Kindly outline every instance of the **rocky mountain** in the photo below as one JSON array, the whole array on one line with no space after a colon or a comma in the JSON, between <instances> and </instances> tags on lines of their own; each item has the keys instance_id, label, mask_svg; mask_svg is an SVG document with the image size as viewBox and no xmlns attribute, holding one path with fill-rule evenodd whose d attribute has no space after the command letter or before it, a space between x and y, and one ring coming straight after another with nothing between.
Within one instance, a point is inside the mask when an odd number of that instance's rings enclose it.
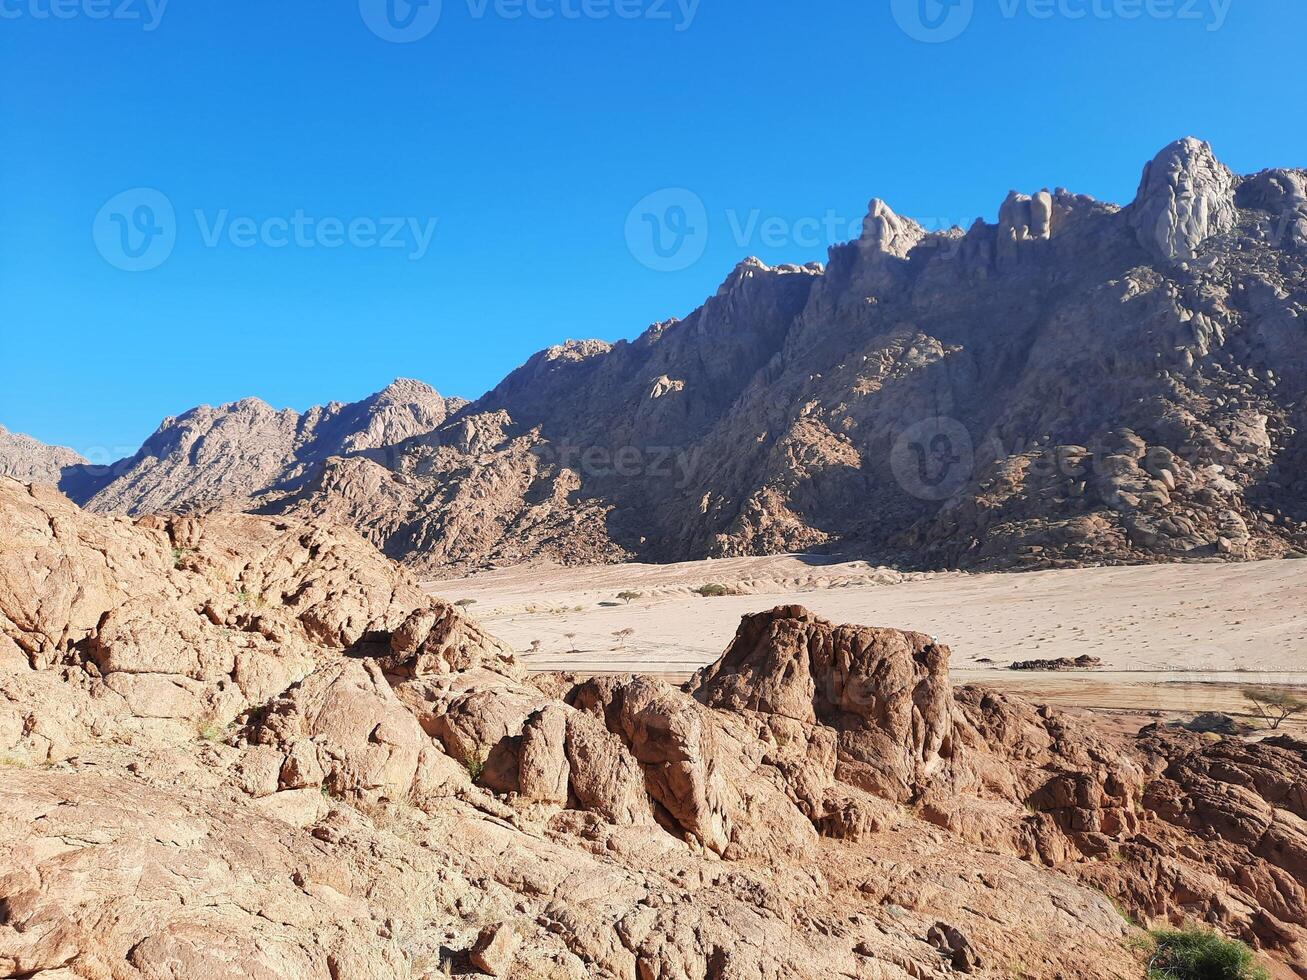
<instances>
[{"instance_id":1,"label":"rocky mountain","mask_svg":"<svg viewBox=\"0 0 1307 980\"><path fill-rule=\"evenodd\" d=\"M248 507L253 496L298 480L311 467L333 457L371 454L384 461L386 449L416 435L433 430L466 402L442 397L429 385L400 378L380 392L356 403L332 403L312 408L302 414L289 409L277 410L255 397L219 407L202 406L164 421L135 456L107 467L69 467L62 475L61 488L92 510L133 514L183 510L218 505L231 510Z\"/></svg>"},{"instance_id":2,"label":"rocky mountain","mask_svg":"<svg viewBox=\"0 0 1307 980\"><path fill-rule=\"evenodd\" d=\"M29 436L10 432L0 425L0 476L9 477L27 483L58 483L66 469L86 463L85 459L71 449L48 446Z\"/></svg>"},{"instance_id":3,"label":"rocky mountain","mask_svg":"<svg viewBox=\"0 0 1307 980\"><path fill-rule=\"evenodd\" d=\"M363 447L313 435L317 426L246 403L169 422L123 470L101 485L65 488L94 510L136 513L206 502L349 523L391 555L419 567L480 566L547 557L562 561L661 560L819 549L912 566L999 567L1213 557L1259 559L1307 549L1307 170L1273 170L1237 177L1200 141L1185 138L1165 148L1145 168L1135 200L1123 208L1062 190L1008 194L996 222L932 232L873 200L859 240L831 249L827 265L771 267L746 259L703 306L683 320L656 324L630 343L570 342L539 353L479 400L443 417L439 405Z\"/></svg>"},{"instance_id":4,"label":"rocky mountain","mask_svg":"<svg viewBox=\"0 0 1307 980\"><path fill-rule=\"evenodd\" d=\"M795 605L747 616L723 656L681 689L649 677L528 675L511 651L346 529L244 515L105 517L83 511L48 487L0 479L0 974L18 977L343 979L471 975L560 980L945 980L949 977L1123 980L1144 974L1148 938L1139 926L1201 922L1254 946L1278 980L1307 977L1307 745L1284 735L1255 742L1151 726L1132 737L1009 695L950 684L950 651L922 633L830 623Z\"/></svg>"}]
</instances>

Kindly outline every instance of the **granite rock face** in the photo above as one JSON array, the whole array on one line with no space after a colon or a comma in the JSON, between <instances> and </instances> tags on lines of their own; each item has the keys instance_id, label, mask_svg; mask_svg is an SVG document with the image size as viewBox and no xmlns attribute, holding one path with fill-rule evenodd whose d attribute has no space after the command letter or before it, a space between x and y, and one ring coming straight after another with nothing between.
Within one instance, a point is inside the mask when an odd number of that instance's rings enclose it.
<instances>
[{"instance_id":1,"label":"granite rock face","mask_svg":"<svg viewBox=\"0 0 1307 980\"><path fill-rule=\"evenodd\" d=\"M1146 167L1130 216L1141 245L1162 260L1193 259L1197 250L1211 237L1231 231L1236 223L1235 191L1240 182L1231 171L1216 159L1209 144L1189 137L1169 145Z\"/></svg>"}]
</instances>

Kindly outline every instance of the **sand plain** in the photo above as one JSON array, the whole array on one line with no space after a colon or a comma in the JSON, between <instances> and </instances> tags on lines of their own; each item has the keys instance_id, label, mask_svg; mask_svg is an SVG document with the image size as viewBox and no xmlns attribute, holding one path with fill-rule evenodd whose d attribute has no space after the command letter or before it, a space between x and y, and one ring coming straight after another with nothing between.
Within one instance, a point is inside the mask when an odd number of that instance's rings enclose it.
<instances>
[{"instance_id":1,"label":"sand plain","mask_svg":"<svg viewBox=\"0 0 1307 980\"><path fill-rule=\"evenodd\" d=\"M741 615L783 604L798 603L833 621L912 629L932 635L951 647L954 683L982 683L1061 704L1131 715L1159 712L1167 718L1211 709L1247 714L1241 688L1254 685L1301 686L1307 697L1307 561L1120 566L996 574L910 573L809 555L710 560L669 565L630 564L571 568L537 564L424 583L430 591L451 600L472 600L469 611L523 654L531 669L586 673L651 672L678 681L716 658L730 641ZM1013 661L1084 655L1101 658L1101 669L1069 673L1024 673L1007 669ZM708 598L695 591L714 584L736 594Z\"/></svg>"}]
</instances>

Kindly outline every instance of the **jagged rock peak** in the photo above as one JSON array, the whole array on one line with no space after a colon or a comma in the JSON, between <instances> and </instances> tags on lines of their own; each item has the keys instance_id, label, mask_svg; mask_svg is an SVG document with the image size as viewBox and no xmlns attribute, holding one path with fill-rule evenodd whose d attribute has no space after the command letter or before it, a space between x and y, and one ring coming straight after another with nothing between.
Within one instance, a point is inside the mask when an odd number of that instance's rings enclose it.
<instances>
[{"instance_id":1,"label":"jagged rock peak","mask_svg":"<svg viewBox=\"0 0 1307 980\"><path fill-rule=\"evenodd\" d=\"M720 298L734 292L753 279L761 275L775 277L793 275L821 275L825 267L820 263L809 263L805 265L785 264L770 266L755 256L749 256L737 264L719 287L715 295Z\"/></svg>"},{"instance_id":2,"label":"jagged rock peak","mask_svg":"<svg viewBox=\"0 0 1307 980\"><path fill-rule=\"evenodd\" d=\"M758 274L772 271L771 267L755 256L748 256L736 265L721 284L716 292L716 296L723 296L733 291L745 282Z\"/></svg>"},{"instance_id":3,"label":"jagged rock peak","mask_svg":"<svg viewBox=\"0 0 1307 980\"><path fill-rule=\"evenodd\" d=\"M1157 257L1169 261L1191 258L1208 238L1232 229L1235 222L1235 193L1238 183L1236 176L1216 158L1209 143L1187 136L1167 146L1145 167L1137 196L1131 208L1131 223L1142 246Z\"/></svg>"},{"instance_id":4,"label":"jagged rock peak","mask_svg":"<svg viewBox=\"0 0 1307 980\"><path fill-rule=\"evenodd\" d=\"M384 400L394 402L424 401L440 397L439 392L433 387L421 381L405 378L397 378L374 396L377 401Z\"/></svg>"},{"instance_id":5,"label":"jagged rock peak","mask_svg":"<svg viewBox=\"0 0 1307 980\"><path fill-rule=\"evenodd\" d=\"M543 352L545 361L580 361L611 352L613 344L598 339L578 340L569 339L560 345L554 345L548 348Z\"/></svg>"},{"instance_id":6,"label":"jagged rock peak","mask_svg":"<svg viewBox=\"0 0 1307 980\"><path fill-rule=\"evenodd\" d=\"M999 222L1001 233L1019 241L1030 240L1049 240L1053 231L1054 198L1046 188L1031 196L1012 190L1000 208Z\"/></svg>"},{"instance_id":7,"label":"jagged rock peak","mask_svg":"<svg viewBox=\"0 0 1307 980\"><path fill-rule=\"evenodd\" d=\"M902 258L923 239L926 233L924 228L911 219L899 216L880 198L870 200L867 215L864 219L859 245Z\"/></svg>"}]
</instances>

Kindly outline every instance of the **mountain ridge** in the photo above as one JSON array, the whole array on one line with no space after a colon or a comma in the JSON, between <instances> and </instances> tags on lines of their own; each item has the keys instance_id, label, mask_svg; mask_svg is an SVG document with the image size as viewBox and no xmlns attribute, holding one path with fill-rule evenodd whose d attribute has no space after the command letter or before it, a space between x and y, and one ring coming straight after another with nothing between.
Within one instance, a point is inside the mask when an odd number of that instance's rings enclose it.
<instances>
[{"instance_id":1,"label":"mountain ridge","mask_svg":"<svg viewBox=\"0 0 1307 980\"><path fill-rule=\"evenodd\" d=\"M241 401L166 445L160 432L102 484L78 485L76 468L63 480L65 491L92 510L124 512L214 506L341 521L357 528L389 554L420 567L483 567L542 557L568 563L641 559L658 561L796 550L831 550L910 565L964 567L1278 556L1307 548L1307 171L1281 169L1238 177L1204 143L1188 137L1166 146L1144 169L1135 201L1123 208L1064 190L1008 193L996 223L932 233L873 198L859 240L831 247L827 264L769 266L752 257L739 262L712 297L685 318L655 324L629 342L571 341L541 350L474 403L450 403L416 389L386 402L312 408L297 422L315 435L305 439ZM254 453L250 433L270 434Z\"/></svg>"}]
</instances>

